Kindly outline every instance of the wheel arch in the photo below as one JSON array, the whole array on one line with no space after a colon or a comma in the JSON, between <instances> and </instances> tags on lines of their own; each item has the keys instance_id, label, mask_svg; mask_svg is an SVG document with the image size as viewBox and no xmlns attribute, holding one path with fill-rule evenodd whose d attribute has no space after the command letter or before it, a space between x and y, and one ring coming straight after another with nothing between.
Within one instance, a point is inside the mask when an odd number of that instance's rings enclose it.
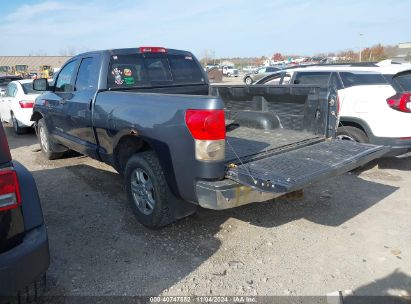
<instances>
[{"instance_id":1,"label":"wheel arch","mask_svg":"<svg viewBox=\"0 0 411 304\"><path fill-rule=\"evenodd\" d=\"M180 197L173 167L170 153L167 144L154 140L131 134L127 134L120 137L113 150L113 157L112 159L114 168L121 174L123 174L128 160L131 156L137 153L147 151L153 151L158 158L168 184L172 192L178 197Z\"/></svg>"},{"instance_id":2,"label":"wheel arch","mask_svg":"<svg viewBox=\"0 0 411 304\"><path fill-rule=\"evenodd\" d=\"M368 124L363 120L358 118L352 117L341 117L339 122L338 127L348 126L355 127L361 130L366 134L369 139L373 138L374 136Z\"/></svg>"}]
</instances>

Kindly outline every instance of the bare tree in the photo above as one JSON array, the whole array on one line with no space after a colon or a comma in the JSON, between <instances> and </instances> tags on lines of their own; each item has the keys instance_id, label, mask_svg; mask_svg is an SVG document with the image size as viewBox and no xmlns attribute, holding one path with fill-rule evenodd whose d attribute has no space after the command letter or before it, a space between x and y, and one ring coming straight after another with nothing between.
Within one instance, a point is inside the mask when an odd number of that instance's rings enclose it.
<instances>
[{"instance_id":1,"label":"bare tree","mask_svg":"<svg viewBox=\"0 0 411 304\"><path fill-rule=\"evenodd\" d=\"M67 46L64 48L60 49L59 54L62 56L72 56L76 55L77 51L76 52L76 47L72 46Z\"/></svg>"}]
</instances>

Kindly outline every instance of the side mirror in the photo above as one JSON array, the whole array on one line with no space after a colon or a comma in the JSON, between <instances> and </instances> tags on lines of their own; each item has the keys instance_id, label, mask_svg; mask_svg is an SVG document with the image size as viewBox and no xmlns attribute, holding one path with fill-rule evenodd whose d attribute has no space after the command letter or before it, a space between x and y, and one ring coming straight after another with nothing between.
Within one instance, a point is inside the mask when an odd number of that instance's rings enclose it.
<instances>
[{"instance_id":1,"label":"side mirror","mask_svg":"<svg viewBox=\"0 0 411 304\"><path fill-rule=\"evenodd\" d=\"M46 91L50 90L50 86L47 79L43 78L39 78L41 79L35 79L33 82L33 89L36 91Z\"/></svg>"}]
</instances>

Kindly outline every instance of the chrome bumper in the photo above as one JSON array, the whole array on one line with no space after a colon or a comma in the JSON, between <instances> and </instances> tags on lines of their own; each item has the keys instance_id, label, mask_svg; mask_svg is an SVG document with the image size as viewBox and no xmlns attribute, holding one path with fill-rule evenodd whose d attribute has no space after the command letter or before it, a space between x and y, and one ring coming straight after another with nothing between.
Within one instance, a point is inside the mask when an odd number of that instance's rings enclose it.
<instances>
[{"instance_id":1,"label":"chrome bumper","mask_svg":"<svg viewBox=\"0 0 411 304\"><path fill-rule=\"evenodd\" d=\"M253 187L245 186L230 180L226 179L219 181L198 181L196 184L196 192L199 205L204 208L218 210L227 209L251 203L256 202L264 202L284 195L284 193L277 193L263 192Z\"/></svg>"}]
</instances>

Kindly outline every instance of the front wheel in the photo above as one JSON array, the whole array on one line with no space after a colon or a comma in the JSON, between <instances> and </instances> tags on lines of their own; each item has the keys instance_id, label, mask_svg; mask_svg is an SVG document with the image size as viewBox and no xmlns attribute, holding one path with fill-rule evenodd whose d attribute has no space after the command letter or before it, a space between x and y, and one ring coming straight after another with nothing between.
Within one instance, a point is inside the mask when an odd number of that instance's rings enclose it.
<instances>
[{"instance_id":1,"label":"front wheel","mask_svg":"<svg viewBox=\"0 0 411 304\"><path fill-rule=\"evenodd\" d=\"M51 141L49 140L51 140L47 127L43 118L38 121L37 133L40 146L43 154L46 158L46 159L51 160L59 158L64 154L62 153L53 151L53 147Z\"/></svg>"},{"instance_id":2,"label":"front wheel","mask_svg":"<svg viewBox=\"0 0 411 304\"><path fill-rule=\"evenodd\" d=\"M168 186L162 169L158 159L153 151L147 151L133 155L128 161L125 170L125 183L128 198L135 215L138 221L147 227L153 229L162 227L170 223L174 220L169 209L169 205L167 201Z\"/></svg>"}]
</instances>

